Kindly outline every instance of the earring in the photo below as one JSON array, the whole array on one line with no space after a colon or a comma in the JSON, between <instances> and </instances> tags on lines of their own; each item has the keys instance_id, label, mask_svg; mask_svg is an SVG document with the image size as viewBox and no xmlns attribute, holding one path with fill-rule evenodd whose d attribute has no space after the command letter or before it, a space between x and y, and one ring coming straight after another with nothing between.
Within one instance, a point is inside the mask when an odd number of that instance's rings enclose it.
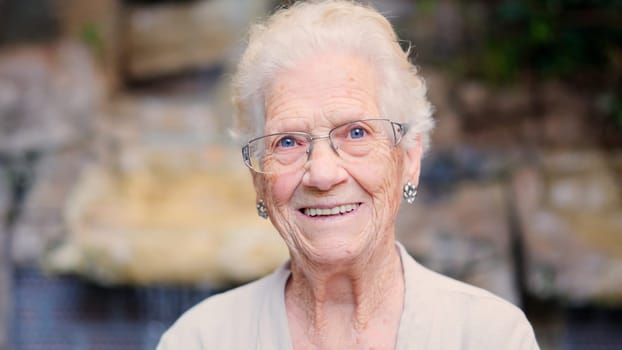
<instances>
[{"instance_id":1,"label":"earring","mask_svg":"<svg viewBox=\"0 0 622 350\"><path fill-rule=\"evenodd\" d=\"M257 203L256 205L257 213L261 218L266 219L268 218L267 208L266 207L263 200L260 199Z\"/></svg>"},{"instance_id":2,"label":"earring","mask_svg":"<svg viewBox=\"0 0 622 350\"><path fill-rule=\"evenodd\" d=\"M410 204L414 203L417 192L417 190L415 186L409 181L404 185L403 190L403 197L406 201L409 205Z\"/></svg>"}]
</instances>

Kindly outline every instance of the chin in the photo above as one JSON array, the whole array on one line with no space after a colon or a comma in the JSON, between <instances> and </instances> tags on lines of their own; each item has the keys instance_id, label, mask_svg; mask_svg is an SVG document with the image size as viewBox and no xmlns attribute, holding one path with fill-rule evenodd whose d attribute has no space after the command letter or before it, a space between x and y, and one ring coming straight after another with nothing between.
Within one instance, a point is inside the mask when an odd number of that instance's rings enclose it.
<instances>
[{"instance_id":1,"label":"chin","mask_svg":"<svg viewBox=\"0 0 622 350\"><path fill-rule=\"evenodd\" d=\"M336 239L333 237L327 237L324 239L316 239L312 242L307 242L305 248L297 249L306 260L314 264L327 265L337 265L355 262L376 248L370 245L374 241L357 236L350 239Z\"/></svg>"}]
</instances>

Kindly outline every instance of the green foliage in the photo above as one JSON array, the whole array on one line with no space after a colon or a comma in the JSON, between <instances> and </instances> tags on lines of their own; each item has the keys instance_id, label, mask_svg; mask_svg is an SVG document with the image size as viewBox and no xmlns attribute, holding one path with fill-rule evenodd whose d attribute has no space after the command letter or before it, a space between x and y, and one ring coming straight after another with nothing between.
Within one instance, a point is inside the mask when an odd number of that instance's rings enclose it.
<instances>
[{"instance_id":1,"label":"green foliage","mask_svg":"<svg viewBox=\"0 0 622 350\"><path fill-rule=\"evenodd\" d=\"M618 65L622 48L622 1L594 0L590 1L570 0L504 0L490 7L490 18L485 35L484 47L482 51L476 54L482 64L475 68L476 72L493 81L511 80L521 74L527 73L539 78L570 78L607 71L617 70L616 74L620 74Z\"/></svg>"},{"instance_id":2,"label":"green foliage","mask_svg":"<svg viewBox=\"0 0 622 350\"><path fill-rule=\"evenodd\" d=\"M104 56L104 41L101 33L99 29L95 23L88 22L81 29L80 34L80 38L83 43L87 45L94 54L94 55L100 59Z\"/></svg>"},{"instance_id":3,"label":"green foliage","mask_svg":"<svg viewBox=\"0 0 622 350\"><path fill-rule=\"evenodd\" d=\"M467 55L467 63L458 63L463 73L481 78L495 84L501 84L520 79L529 79L536 81L547 79L555 79L573 83L580 88L602 98L595 102L599 110L610 118L618 127L622 127L622 0L502 0L487 3L488 18L483 31L483 39L480 46Z\"/></svg>"}]
</instances>

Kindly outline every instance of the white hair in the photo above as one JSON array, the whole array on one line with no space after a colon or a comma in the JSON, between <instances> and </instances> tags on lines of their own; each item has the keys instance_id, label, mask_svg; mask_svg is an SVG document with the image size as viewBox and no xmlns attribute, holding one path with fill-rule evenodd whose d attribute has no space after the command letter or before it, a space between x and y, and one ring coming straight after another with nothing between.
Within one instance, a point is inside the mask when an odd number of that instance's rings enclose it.
<instances>
[{"instance_id":1,"label":"white hair","mask_svg":"<svg viewBox=\"0 0 622 350\"><path fill-rule=\"evenodd\" d=\"M242 56L232 83L236 122L234 133L239 140L244 141L263 134L265 125L264 96L265 91L277 74L281 71L293 68L306 58L325 52L350 53L366 60L375 69L379 84L379 107L383 117L409 125L409 132L401 143L403 147L410 147L419 136L425 151L429 143L429 134L434 124L431 116L432 107L427 98L425 82L417 72L417 68L409 61L410 47L405 52L400 46L397 36L388 20L373 8L352 1L342 0L326 0L322 1L302 1L276 12L263 23L256 24L251 27L248 45Z\"/></svg>"}]
</instances>

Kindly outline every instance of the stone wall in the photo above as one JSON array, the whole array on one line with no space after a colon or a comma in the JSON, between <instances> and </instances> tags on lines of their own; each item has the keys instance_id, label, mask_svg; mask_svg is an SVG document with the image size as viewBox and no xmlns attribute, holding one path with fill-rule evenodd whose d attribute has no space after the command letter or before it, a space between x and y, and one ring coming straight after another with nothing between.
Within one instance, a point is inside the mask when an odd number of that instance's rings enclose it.
<instances>
[{"instance_id":1,"label":"stone wall","mask_svg":"<svg viewBox=\"0 0 622 350\"><path fill-rule=\"evenodd\" d=\"M271 224L256 217L250 178L226 132L231 123L224 73L232 65L246 24L270 7L270 1L203 1L165 2L155 5L102 0L90 7L68 1L58 12L66 14L60 26L63 40L0 49L0 238L0 317L8 319L11 268L40 269L55 275L73 274L102 285L155 285L163 283L190 285L216 285L237 284L263 275L286 259L287 252ZM505 87L491 86L477 80L459 80L448 71L428 63L435 59L420 57L437 119L430 152L425 156L418 199L413 206L403 205L398 221L398 237L418 260L435 270L482 287L520 305L527 299L571 305L622 305L622 221L622 143L604 149L601 134L618 135L621 130L604 126L594 110L594 96L557 81L519 81ZM466 30L458 5L442 0L434 11L402 27L415 29L417 55L432 51L436 58L455 55L478 29ZM425 6L397 0L379 3L383 10L418 14ZM474 4L469 17L482 15ZM0 329L0 350L7 340Z\"/></svg>"},{"instance_id":2,"label":"stone wall","mask_svg":"<svg viewBox=\"0 0 622 350\"><path fill-rule=\"evenodd\" d=\"M560 298L577 303L612 303L619 304L622 299L622 219L622 195L620 186L622 159L620 153L612 154L592 150L579 152L561 152L542 154L535 164L524 166L515 173L513 188L525 246L526 257L527 285L530 292L541 298Z\"/></svg>"},{"instance_id":3,"label":"stone wall","mask_svg":"<svg viewBox=\"0 0 622 350\"><path fill-rule=\"evenodd\" d=\"M125 73L132 79L141 79L174 73L190 69L204 68L213 65L223 64L234 54L235 50L244 34L247 23L268 10L268 2L264 0L259 1L239 0L234 1L218 0L196 1L183 4L170 3L151 6L128 6L126 14L123 52Z\"/></svg>"},{"instance_id":4,"label":"stone wall","mask_svg":"<svg viewBox=\"0 0 622 350\"><path fill-rule=\"evenodd\" d=\"M285 258L282 245L256 247L253 242L268 243L275 234L266 223L254 218L252 188L235 148L223 136L230 124L228 107L223 107L226 85L219 80L219 70L229 65L244 23L267 9L269 3L199 1L182 4L136 5L121 6L117 1L102 1L95 6L107 14L69 4L61 12L67 14L62 27L68 36L75 36L91 23L99 28L107 55L121 48L123 60L102 60L90 43L63 42L5 50L0 57L1 152L10 157L30 157L26 172L30 181L14 227L11 253L17 265L43 264L50 272L82 274L104 283L146 283L163 282L208 283L238 282L260 276ZM597 130L590 122L591 104L581 93L559 83L546 83L535 88L522 82L501 89L490 87L476 80L461 81L431 67L424 67L438 122L432 149L424 162L419 203L402 209L398 234L412 253L434 269L487 288L519 304L523 292L544 298L559 297L573 301L618 300L619 282L616 278L620 259L614 234L620 229L616 214L620 210L618 151L600 151ZM443 29L434 33L417 32L423 43L441 34L450 39L440 53L459 49L461 21L454 7L444 2L426 28ZM119 64L122 80L144 82L129 90L111 91L106 72ZM551 246L559 244L586 258L555 258ZM247 264L223 265L222 257L240 254L236 261L242 261L246 251L254 252ZM587 288L572 284L597 270L604 274ZM172 247L185 252L165 263L157 260ZM401 2L386 2L386 9L416 8ZM572 201L574 206L564 207L559 200ZM265 232L251 240L250 232ZM245 237L240 247L233 237ZM110 29L116 24L128 30ZM234 250L223 253L219 246Z\"/></svg>"}]
</instances>

